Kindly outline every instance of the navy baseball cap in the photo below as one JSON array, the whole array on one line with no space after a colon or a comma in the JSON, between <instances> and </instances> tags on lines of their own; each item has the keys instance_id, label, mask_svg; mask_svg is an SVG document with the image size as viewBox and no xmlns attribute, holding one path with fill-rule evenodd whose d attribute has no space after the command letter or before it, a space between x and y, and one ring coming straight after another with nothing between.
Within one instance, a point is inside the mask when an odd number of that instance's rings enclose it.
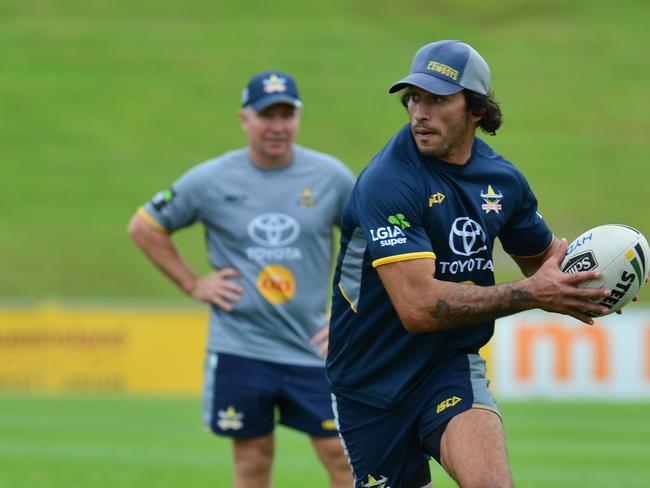
<instances>
[{"instance_id":1,"label":"navy baseball cap","mask_svg":"<svg viewBox=\"0 0 650 488\"><path fill-rule=\"evenodd\" d=\"M467 44L457 40L441 40L426 45L418 50L411 65L410 75L393 84L389 89L389 93L397 92L409 85L413 85L434 94L441 95L450 95L466 89L485 95L489 93L491 76L489 68L486 62L477 51Z\"/></svg>"},{"instance_id":2,"label":"navy baseball cap","mask_svg":"<svg viewBox=\"0 0 650 488\"><path fill-rule=\"evenodd\" d=\"M285 103L300 109L303 105L299 96L297 86L293 77L286 73L278 71L265 71L252 77L243 91L242 98L242 107L250 107L259 112L274 104L281 103Z\"/></svg>"}]
</instances>

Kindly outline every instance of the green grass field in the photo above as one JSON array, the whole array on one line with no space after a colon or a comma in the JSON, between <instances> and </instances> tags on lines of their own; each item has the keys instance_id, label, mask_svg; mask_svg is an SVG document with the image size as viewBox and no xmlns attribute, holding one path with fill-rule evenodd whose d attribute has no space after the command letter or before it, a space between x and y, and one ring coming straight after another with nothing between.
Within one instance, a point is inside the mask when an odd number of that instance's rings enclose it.
<instances>
[{"instance_id":1,"label":"green grass field","mask_svg":"<svg viewBox=\"0 0 650 488\"><path fill-rule=\"evenodd\" d=\"M571 0L446 0L430 1L354 0L253 2L144 0L57 1L5 0L0 7L0 44L3 48L0 75L0 148L2 152L3 188L0 194L0 297L179 297L179 293L146 262L125 235L125 227L135 208L194 164L246 143L236 117L242 87L252 73L272 67L293 72L299 81L306 107L299 143L337 155L357 173L406 119L397 99L386 94L387 87L406 73L418 47L437 38L460 38L476 46L492 66L495 95L502 104L506 123L491 144L525 171L540 200L540 209L557 234L571 239L590 226L621 221L650 234L647 194L650 115L650 65L644 57L650 47L648 28L650 4L644 0ZM179 242L196 268L207 270L200 230L179 233ZM507 264L500 276L507 280L517 276Z\"/></svg>"},{"instance_id":2,"label":"green grass field","mask_svg":"<svg viewBox=\"0 0 650 488\"><path fill-rule=\"evenodd\" d=\"M197 399L73 398L3 397L0 401L0 488L104 488L109 487L194 488L230 486L231 467L229 441L204 432L200 423L200 405ZM513 473L518 486L529 488L646 488L650 479L650 429L649 404L579 403L507 403L502 405ZM281 427L278 431L274 484L277 488L327 487L326 480L306 437ZM456 486L436 463L430 463L436 488Z\"/></svg>"}]
</instances>

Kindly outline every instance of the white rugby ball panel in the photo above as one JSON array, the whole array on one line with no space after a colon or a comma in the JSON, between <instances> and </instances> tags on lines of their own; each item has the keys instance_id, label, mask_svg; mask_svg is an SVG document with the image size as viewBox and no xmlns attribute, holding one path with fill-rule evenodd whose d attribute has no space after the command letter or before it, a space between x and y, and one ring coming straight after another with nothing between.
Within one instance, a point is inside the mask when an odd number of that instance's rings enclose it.
<instances>
[{"instance_id":1,"label":"white rugby ball panel","mask_svg":"<svg viewBox=\"0 0 650 488\"><path fill-rule=\"evenodd\" d=\"M628 303L638 292L650 272L650 249L647 241L641 233L632 227L618 224L609 224L593 228L583 233L570 244L565 258L561 266L562 271L569 273L592 270L599 270L603 276L599 279L581 283L578 287L606 287L612 290L612 295L604 298L591 300L610 308L606 315L615 312Z\"/></svg>"}]
</instances>

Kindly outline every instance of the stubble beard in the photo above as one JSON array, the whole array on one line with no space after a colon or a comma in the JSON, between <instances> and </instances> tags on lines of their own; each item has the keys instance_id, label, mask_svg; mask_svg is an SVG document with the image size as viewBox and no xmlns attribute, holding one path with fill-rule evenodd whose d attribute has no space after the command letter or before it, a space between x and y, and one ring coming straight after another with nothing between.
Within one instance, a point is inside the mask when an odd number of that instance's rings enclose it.
<instances>
[{"instance_id":1,"label":"stubble beard","mask_svg":"<svg viewBox=\"0 0 650 488\"><path fill-rule=\"evenodd\" d=\"M444 160L448 159L455 149L462 145L467 135L470 130L468 117L465 117L458 125L450 128L446 135L439 132L437 134L439 139L438 143L432 146L421 146L414 135L414 137L418 150L423 156L433 158Z\"/></svg>"}]
</instances>

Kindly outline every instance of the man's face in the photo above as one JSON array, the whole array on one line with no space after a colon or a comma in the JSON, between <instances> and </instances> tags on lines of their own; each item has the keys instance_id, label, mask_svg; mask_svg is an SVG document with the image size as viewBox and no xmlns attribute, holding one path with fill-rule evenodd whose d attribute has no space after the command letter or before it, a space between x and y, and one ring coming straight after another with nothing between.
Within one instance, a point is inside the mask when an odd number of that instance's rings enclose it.
<instances>
[{"instance_id":1,"label":"man's face","mask_svg":"<svg viewBox=\"0 0 650 488\"><path fill-rule=\"evenodd\" d=\"M423 156L432 157L454 163L465 163L456 159L459 153L471 146L479 117L473 115L468 112L464 95L460 92L450 95L437 95L411 85L407 90L406 96L407 108L412 133L419 151Z\"/></svg>"},{"instance_id":2,"label":"man's face","mask_svg":"<svg viewBox=\"0 0 650 488\"><path fill-rule=\"evenodd\" d=\"M242 109L240 116L242 127L247 135L250 149L255 156L265 162L273 162L277 161L288 162L287 158L291 158L292 145L299 128L300 120L300 111L293 106L283 103L278 103L270 106L259 112L249 108Z\"/></svg>"}]
</instances>

